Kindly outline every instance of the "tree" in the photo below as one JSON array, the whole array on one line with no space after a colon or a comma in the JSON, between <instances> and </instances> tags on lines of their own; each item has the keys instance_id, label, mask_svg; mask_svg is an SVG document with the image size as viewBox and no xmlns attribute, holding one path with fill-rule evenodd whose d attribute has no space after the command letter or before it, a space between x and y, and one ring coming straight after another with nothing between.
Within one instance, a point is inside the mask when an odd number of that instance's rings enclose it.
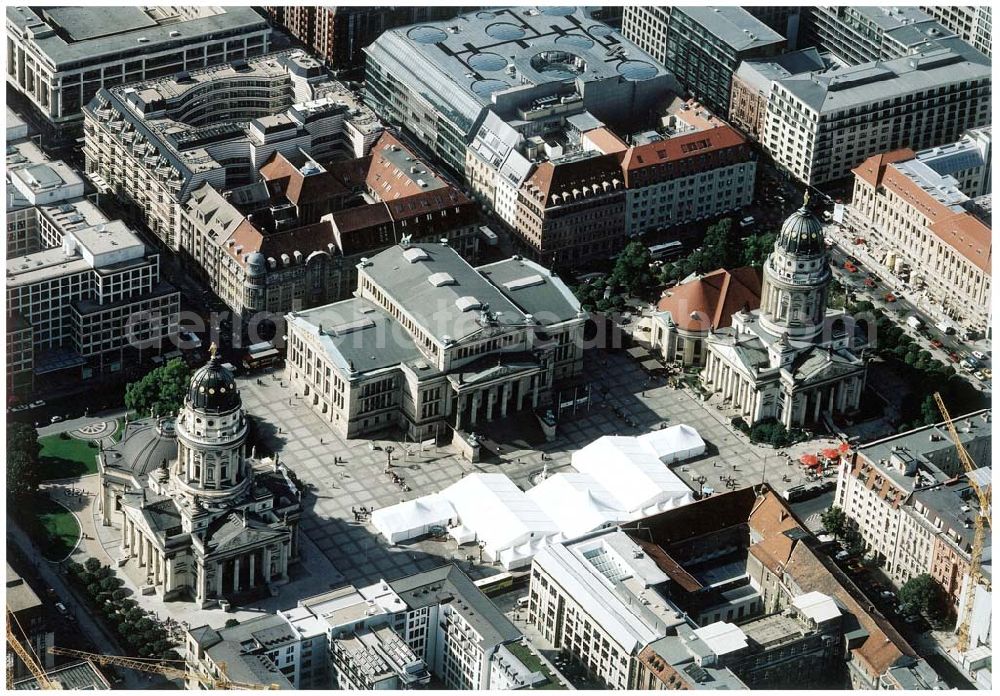
<instances>
[{"instance_id":1,"label":"tree","mask_svg":"<svg viewBox=\"0 0 1000 696\"><path fill-rule=\"evenodd\" d=\"M936 619L942 615L942 607L944 596L942 589L935 579L926 572L909 579L900 589L898 594L901 602L915 612L921 613L929 618Z\"/></svg>"},{"instance_id":2,"label":"tree","mask_svg":"<svg viewBox=\"0 0 1000 696\"><path fill-rule=\"evenodd\" d=\"M609 278L609 283L614 287L619 287L625 290L629 295L644 298L648 297L656 282L656 278L650 268L652 261L648 248L641 241L635 240L627 245L617 257L615 265Z\"/></svg>"},{"instance_id":3,"label":"tree","mask_svg":"<svg viewBox=\"0 0 1000 696\"><path fill-rule=\"evenodd\" d=\"M227 620L225 624L225 628L229 628L234 627L239 625L239 620L238 620L234 618L231 618Z\"/></svg>"},{"instance_id":4,"label":"tree","mask_svg":"<svg viewBox=\"0 0 1000 696\"><path fill-rule=\"evenodd\" d=\"M773 233L761 233L750 235L743 240L743 245L740 259L741 265L750 266L757 268L762 268L768 256L773 249L777 234Z\"/></svg>"},{"instance_id":5,"label":"tree","mask_svg":"<svg viewBox=\"0 0 1000 696\"><path fill-rule=\"evenodd\" d=\"M762 442L770 444L776 447L780 447L787 446L791 441L790 436L784 425L772 418L760 421L751 428L750 433L750 438L752 442Z\"/></svg>"},{"instance_id":6,"label":"tree","mask_svg":"<svg viewBox=\"0 0 1000 696\"><path fill-rule=\"evenodd\" d=\"M125 407L143 417L151 411L160 415L176 412L180 409L190 381L191 371L181 358L175 358L162 366L154 369L137 381L126 385L125 400Z\"/></svg>"},{"instance_id":7,"label":"tree","mask_svg":"<svg viewBox=\"0 0 1000 696\"><path fill-rule=\"evenodd\" d=\"M852 556L862 556L865 551L865 542L863 537L857 529L848 525L842 533L845 550Z\"/></svg>"},{"instance_id":8,"label":"tree","mask_svg":"<svg viewBox=\"0 0 1000 696\"><path fill-rule=\"evenodd\" d=\"M94 557L90 557L85 561L84 566L86 570L92 573L95 573L102 568L102 564L99 559Z\"/></svg>"},{"instance_id":9,"label":"tree","mask_svg":"<svg viewBox=\"0 0 1000 696\"><path fill-rule=\"evenodd\" d=\"M9 502L19 502L36 493L43 477L39 466L40 447L36 428L29 424L13 422L8 424L6 437L7 453L7 493Z\"/></svg>"},{"instance_id":10,"label":"tree","mask_svg":"<svg viewBox=\"0 0 1000 696\"><path fill-rule=\"evenodd\" d=\"M839 506L832 506L821 514L821 521L825 530L829 533L833 535L835 539L840 539L846 530L848 521L846 514Z\"/></svg>"}]
</instances>

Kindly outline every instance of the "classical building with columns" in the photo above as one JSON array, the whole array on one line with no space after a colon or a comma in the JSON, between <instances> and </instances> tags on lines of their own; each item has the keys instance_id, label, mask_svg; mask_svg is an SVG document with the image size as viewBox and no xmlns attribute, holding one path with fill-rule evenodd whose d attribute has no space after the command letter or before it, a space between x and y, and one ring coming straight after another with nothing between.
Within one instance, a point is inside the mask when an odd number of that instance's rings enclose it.
<instances>
[{"instance_id":1,"label":"classical building with columns","mask_svg":"<svg viewBox=\"0 0 1000 696\"><path fill-rule=\"evenodd\" d=\"M575 380L583 370L583 331L587 316L565 283L548 269L518 256L479 267L470 266L449 244L412 243L406 240L358 264L358 289L353 299L286 315L288 331L287 374L298 394L325 420L346 437L361 437L391 427L401 428L415 441L441 436L453 429L469 431L517 412L549 405L561 386Z\"/></svg>"},{"instance_id":2,"label":"classical building with columns","mask_svg":"<svg viewBox=\"0 0 1000 696\"><path fill-rule=\"evenodd\" d=\"M247 417L232 375L215 355L193 375L187 396L178 416L127 423L121 442L102 450L97 460L103 489L99 503L103 525L120 527L122 560L145 570L147 584L166 599L192 600L202 606L221 600L231 600L269 585L287 582L289 564L298 558L297 526L301 511L301 494L283 464L260 462L246 455Z\"/></svg>"},{"instance_id":3,"label":"classical building with columns","mask_svg":"<svg viewBox=\"0 0 1000 696\"><path fill-rule=\"evenodd\" d=\"M705 340L707 355L701 383L713 392L722 394L749 424L773 418L787 427L811 426L830 416L857 410L864 386L866 367L855 332L855 321L842 311L827 311L827 298L832 275L821 224L809 208L807 199L800 209L787 218L764 266L760 309L752 311L741 310L732 316L731 326L709 333Z\"/></svg>"}]
</instances>

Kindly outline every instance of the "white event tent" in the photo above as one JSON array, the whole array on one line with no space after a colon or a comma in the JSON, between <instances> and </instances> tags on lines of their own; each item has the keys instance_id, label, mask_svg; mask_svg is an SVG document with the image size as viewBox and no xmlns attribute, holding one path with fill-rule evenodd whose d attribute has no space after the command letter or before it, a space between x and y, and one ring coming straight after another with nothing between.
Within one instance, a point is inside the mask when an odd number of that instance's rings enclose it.
<instances>
[{"instance_id":1,"label":"white event tent","mask_svg":"<svg viewBox=\"0 0 1000 696\"><path fill-rule=\"evenodd\" d=\"M695 429L684 424L634 437L604 436L573 454L571 463L577 471L553 474L525 493L504 474L477 473L469 475L439 492L374 511L371 523L389 543L399 543L422 536L437 526L444 528L460 544L479 540L488 556L499 561L508 570L527 565L538 551L553 542L576 538L589 532L671 509L694 501L691 489L666 465L702 454L706 446Z\"/></svg>"}]
</instances>

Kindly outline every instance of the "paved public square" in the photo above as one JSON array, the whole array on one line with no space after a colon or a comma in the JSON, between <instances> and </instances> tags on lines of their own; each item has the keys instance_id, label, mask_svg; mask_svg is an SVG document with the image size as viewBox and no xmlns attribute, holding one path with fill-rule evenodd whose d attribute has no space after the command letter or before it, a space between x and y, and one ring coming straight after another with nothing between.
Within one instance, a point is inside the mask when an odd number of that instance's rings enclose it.
<instances>
[{"instance_id":1,"label":"paved public square","mask_svg":"<svg viewBox=\"0 0 1000 696\"><path fill-rule=\"evenodd\" d=\"M535 443L529 422L524 438L517 435L515 419L476 430L488 441L500 442L501 454L490 453L475 465L463 459L448 445L421 453L417 444L401 442L389 432L383 438L343 440L296 395L281 373L239 378L241 392L247 411L262 422L260 446L276 453L309 487L301 530L349 582L362 583L401 577L455 559L474 577L494 572L479 563L479 551L473 544L459 548L453 541L424 540L390 548L367 521L355 521L354 509L376 509L441 490L471 472L504 472L523 488L528 488L545 468L552 474L570 466L571 453L605 434L635 435L666 425L684 423L696 428L709 447L704 457L676 466L676 472L697 492L700 488L699 478L716 491L728 490L722 477L731 478L733 488L761 482L763 476L778 490L806 481L805 471L796 463L800 452L815 452L833 441L812 441L790 449L791 465L774 448L753 446L746 437L729 429L727 412L685 390L668 387L664 378L650 380L637 363L623 352L589 351L584 374L600 376L592 383L590 407L579 405L575 414L563 411L555 441ZM404 492L383 472L390 455L394 470L411 490Z\"/></svg>"}]
</instances>

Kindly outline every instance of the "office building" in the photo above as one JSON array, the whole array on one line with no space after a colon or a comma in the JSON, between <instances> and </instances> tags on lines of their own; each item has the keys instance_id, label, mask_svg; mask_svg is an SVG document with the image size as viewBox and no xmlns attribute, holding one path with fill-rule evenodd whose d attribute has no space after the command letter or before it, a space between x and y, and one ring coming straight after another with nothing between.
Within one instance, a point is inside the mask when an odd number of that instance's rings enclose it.
<instances>
[{"instance_id":1,"label":"office building","mask_svg":"<svg viewBox=\"0 0 1000 696\"><path fill-rule=\"evenodd\" d=\"M363 50L387 30L416 22L445 20L469 9L456 6L418 7L396 6L342 6L330 7L308 6L264 6L268 16L306 46L329 66L336 69L348 69L362 66L364 58Z\"/></svg>"},{"instance_id":2,"label":"office building","mask_svg":"<svg viewBox=\"0 0 1000 696\"><path fill-rule=\"evenodd\" d=\"M84 186L82 178L64 162L50 160L32 140L20 139L12 141L8 140L5 157L6 171L6 259L21 256L61 244L62 235L58 224L51 220L47 224L40 219L45 211L88 204L83 198ZM93 225L106 219L101 215L100 221L91 217ZM14 128L19 134L23 129Z\"/></svg>"},{"instance_id":3,"label":"office building","mask_svg":"<svg viewBox=\"0 0 1000 696\"><path fill-rule=\"evenodd\" d=\"M586 136L599 151L617 154L621 162L621 169L626 190L625 226L626 234L632 236L674 228L689 223L739 211L750 204L753 198L756 172L756 155L740 133L704 109L698 102L677 100L668 107L658 129L629 134L630 146L620 153L614 134L602 129L587 132Z\"/></svg>"},{"instance_id":4,"label":"office building","mask_svg":"<svg viewBox=\"0 0 1000 696\"><path fill-rule=\"evenodd\" d=\"M571 266L612 256L623 247L628 237L666 229L741 209L752 201L756 169L755 156L742 136L692 100L673 99L646 127L624 133L629 145L609 127L586 113L573 115L544 138L524 136L490 114L469 149L467 176L481 200L491 204L508 225L526 255L542 263Z\"/></svg>"},{"instance_id":5,"label":"office building","mask_svg":"<svg viewBox=\"0 0 1000 696\"><path fill-rule=\"evenodd\" d=\"M53 669L56 657L47 650L56 643L52 624L48 616L48 609L35 591L11 566L8 561L5 593L8 628L19 641L23 647L36 657L38 666L45 670ZM7 644L7 668L10 679L17 680L32 676L32 672L10 645Z\"/></svg>"},{"instance_id":6,"label":"office building","mask_svg":"<svg viewBox=\"0 0 1000 696\"><path fill-rule=\"evenodd\" d=\"M801 182L816 185L843 179L867 157L903 147L918 150L956 141L966 130L990 124L991 70L989 60L959 39L941 41L921 52L895 59L792 76L772 81L762 143L772 160Z\"/></svg>"},{"instance_id":7,"label":"office building","mask_svg":"<svg viewBox=\"0 0 1000 696\"><path fill-rule=\"evenodd\" d=\"M679 85L671 74L611 28L591 18L585 9L562 7L518 7L471 12L446 21L432 22L387 31L366 49L366 101L385 122L401 127L435 154L454 174L465 171L466 147L490 110L506 122L521 121L527 137L545 135L545 121L554 116L585 112L616 128L647 119L665 96L679 92Z\"/></svg>"},{"instance_id":8,"label":"office building","mask_svg":"<svg viewBox=\"0 0 1000 696\"><path fill-rule=\"evenodd\" d=\"M805 200L802 207L787 218L764 265L759 309L751 311L742 308L732 316L730 327L710 331L704 339L705 361L701 376L704 387L730 401L749 425L771 417L788 428L824 422L834 416L858 410L866 376L866 364L861 357L853 320L842 311L828 312L827 303L831 276L829 255L824 242L822 225Z\"/></svg>"},{"instance_id":9,"label":"office building","mask_svg":"<svg viewBox=\"0 0 1000 696\"><path fill-rule=\"evenodd\" d=\"M753 140L759 142L763 136L772 83L776 80L805 73L820 72L827 68L817 49L807 48L769 58L749 60L740 63L733 77L729 108L729 121Z\"/></svg>"},{"instance_id":10,"label":"office building","mask_svg":"<svg viewBox=\"0 0 1000 696\"><path fill-rule=\"evenodd\" d=\"M124 364L160 352L163 343L177 336L180 292L160 278L159 256L150 252L134 233L119 220L109 221L87 202L72 206L63 204L40 215L59 224L58 246L7 259L7 309L8 389L23 394L33 391L38 379L44 377L48 386L89 379L97 375L122 371ZM97 222L91 226L77 210L81 208Z\"/></svg>"},{"instance_id":11,"label":"office building","mask_svg":"<svg viewBox=\"0 0 1000 696\"><path fill-rule=\"evenodd\" d=\"M101 486L98 505L102 525L118 527L121 535L120 556L122 563L135 563L134 571L146 578L144 589L168 600L194 601L199 607L216 606L226 607L250 594L287 581L289 565L299 557L298 532L302 491L296 488L283 464L258 460L244 453L249 426L236 383L213 349L210 361L193 374L180 413L128 422L119 442L101 450L97 463Z\"/></svg>"},{"instance_id":12,"label":"office building","mask_svg":"<svg viewBox=\"0 0 1000 696\"><path fill-rule=\"evenodd\" d=\"M26 97L42 116L56 129L78 130L82 119L81 110L100 90L120 85L160 78L263 54L268 50L271 30L264 18L249 7L174 6L170 7L111 6L105 7L33 7L9 5L6 9L7 83Z\"/></svg>"},{"instance_id":13,"label":"office building","mask_svg":"<svg viewBox=\"0 0 1000 696\"><path fill-rule=\"evenodd\" d=\"M870 157L854 170L855 177L851 208L851 220L858 234L870 241L872 253L883 258L886 265L934 303L963 328L984 333L990 328L992 235L988 216L978 213L973 200L959 188L959 178L969 190L980 190L989 170L988 157L973 138L915 153L911 149L898 150ZM988 133L982 141L988 150Z\"/></svg>"},{"instance_id":14,"label":"office building","mask_svg":"<svg viewBox=\"0 0 1000 696\"><path fill-rule=\"evenodd\" d=\"M776 56L783 52L786 46L785 38L743 8L731 6L677 7L627 6L625 10L622 25L622 34L669 69L691 94L715 113L725 117L729 108L732 77L741 61Z\"/></svg>"},{"instance_id":15,"label":"office building","mask_svg":"<svg viewBox=\"0 0 1000 696\"><path fill-rule=\"evenodd\" d=\"M205 182L220 190L256 183L259 170L277 153L294 158L302 149L318 160L365 157L382 130L374 116L341 83L332 80L321 64L301 51L291 50L195 71L181 73L170 78L102 89L84 109L86 170L99 189L116 195L170 250L179 250L180 208Z\"/></svg>"},{"instance_id":16,"label":"office building","mask_svg":"<svg viewBox=\"0 0 1000 696\"><path fill-rule=\"evenodd\" d=\"M978 508L978 502L966 477L950 434L944 423L920 428L863 445L840 462L834 503L843 510L859 531L869 552L878 562L896 587L900 587L913 577L925 573L932 574L950 598L953 606L957 606L963 581L968 572L972 531L969 521ZM974 461L987 472L991 463L991 415L989 409L962 416L955 421L960 439Z\"/></svg>"},{"instance_id":17,"label":"office building","mask_svg":"<svg viewBox=\"0 0 1000 696\"><path fill-rule=\"evenodd\" d=\"M731 271L721 269L687 280L671 289L665 290L652 317L652 328L650 336L652 348L666 362L688 367L704 365L706 354L704 342L709 333L732 325L732 316L741 311L750 312L760 307L761 278L760 272L750 267L739 267Z\"/></svg>"},{"instance_id":18,"label":"office building","mask_svg":"<svg viewBox=\"0 0 1000 696\"><path fill-rule=\"evenodd\" d=\"M934 46L941 39L955 35L918 7L912 6L888 6L813 6L805 12L804 44L832 54L840 61L851 66L877 61L891 60L923 51Z\"/></svg>"},{"instance_id":19,"label":"office building","mask_svg":"<svg viewBox=\"0 0 1000 696\"><path fill-rule=\"evenodd\" d=\"M224 628L214 629L206 625L188 629L185 633L186 663L191 672L225 678L246 684L256 684L263 688L297 689L306 688L300 681L299 657L302 647L301 641L281 615L263 614ZM189 689L205 688L191 676L186 684ZM321 661L326 658L320 650L314 657Z\"/></svg>"},{"instance_id":20,"label":"office building","mask_svg":"<svg viewBox=\"0 0 1000 696\"><path fill-rule=\"evenodd\" d=\"M950 31L954 33L987 56L992 56L992 6L986 3L975 6L940 5L928 6L921 6L920 9L935 19Z\"/></svg>"},{"instance_id":21,"label":"office building","mask_svg":"<svg viewBox=\"0 0 1000 696\"><path fill-rule=\"evenodd\" d=\"M490 690L522 688L545 681L541 674L528 669L516 654L520 652L521 633L456 565L449 564L393 581L382 580L366 587L346 586L300 601L297 608L280 613L291 625L316 636L322 633L328 645L329 684L339 689L425 689L432 676L447 689Z\"/></svg>"},{"instance_id":22,"label":"office building","mask_svg":"<svg viewBox=\"0 0 1000 696\"><path fill-rule=\"evenodd\" d=\"M872 612L865 594L828 558L780 496L766 487L756 490L748 488L719 495L624 526L623 530L662 570L669 580L658 590L700 628L678 630L673 646L654 643L655 661L647 659L658 672L695 684L705 677L693 667L667 669L680 658L676 637L686 642L698 666L726 667L753 688L792 688L808 672L813 688L899 688L898 681L909 685L901 688L941 688L937 676L882 616Z\"/></svg>"},{"instance_id":23,"label":"office building","mask_svg":"<svg viewBox=\"0 0 1000 696\"><path fill-rule=\"evenodd\" d=\"M442 179L390 133L383 133L364 158L321 163L303 152L289 154L275 153L260 169L261 182L220 192L205 182L180 208L179 246L188 268L219 296L222 301L248 325L268 314L273 321L289 311L298 311L349 298L357 283L357 263L400 241L405 234L419 241L448 240L466 259L476 259L480 234L475 203Z\"/></svg>"},{"instance_id":24,"label":"office building","mask_svg":"<svg viewBox=\"0 0 1000 696\"><path fill-rule=\"evenodd\" d=\"M447 244L412 243L405 237L400 243L358 264L358 292L353 299L287 315L288 339L287 376L317 414L346 437L360 437L391 426L403 428L416 442L522 411L549 404L560 383L572 380L582 372L584 311L564 283L544 267L518 257L474 268Z\"/></svg>"}]
</instances>

